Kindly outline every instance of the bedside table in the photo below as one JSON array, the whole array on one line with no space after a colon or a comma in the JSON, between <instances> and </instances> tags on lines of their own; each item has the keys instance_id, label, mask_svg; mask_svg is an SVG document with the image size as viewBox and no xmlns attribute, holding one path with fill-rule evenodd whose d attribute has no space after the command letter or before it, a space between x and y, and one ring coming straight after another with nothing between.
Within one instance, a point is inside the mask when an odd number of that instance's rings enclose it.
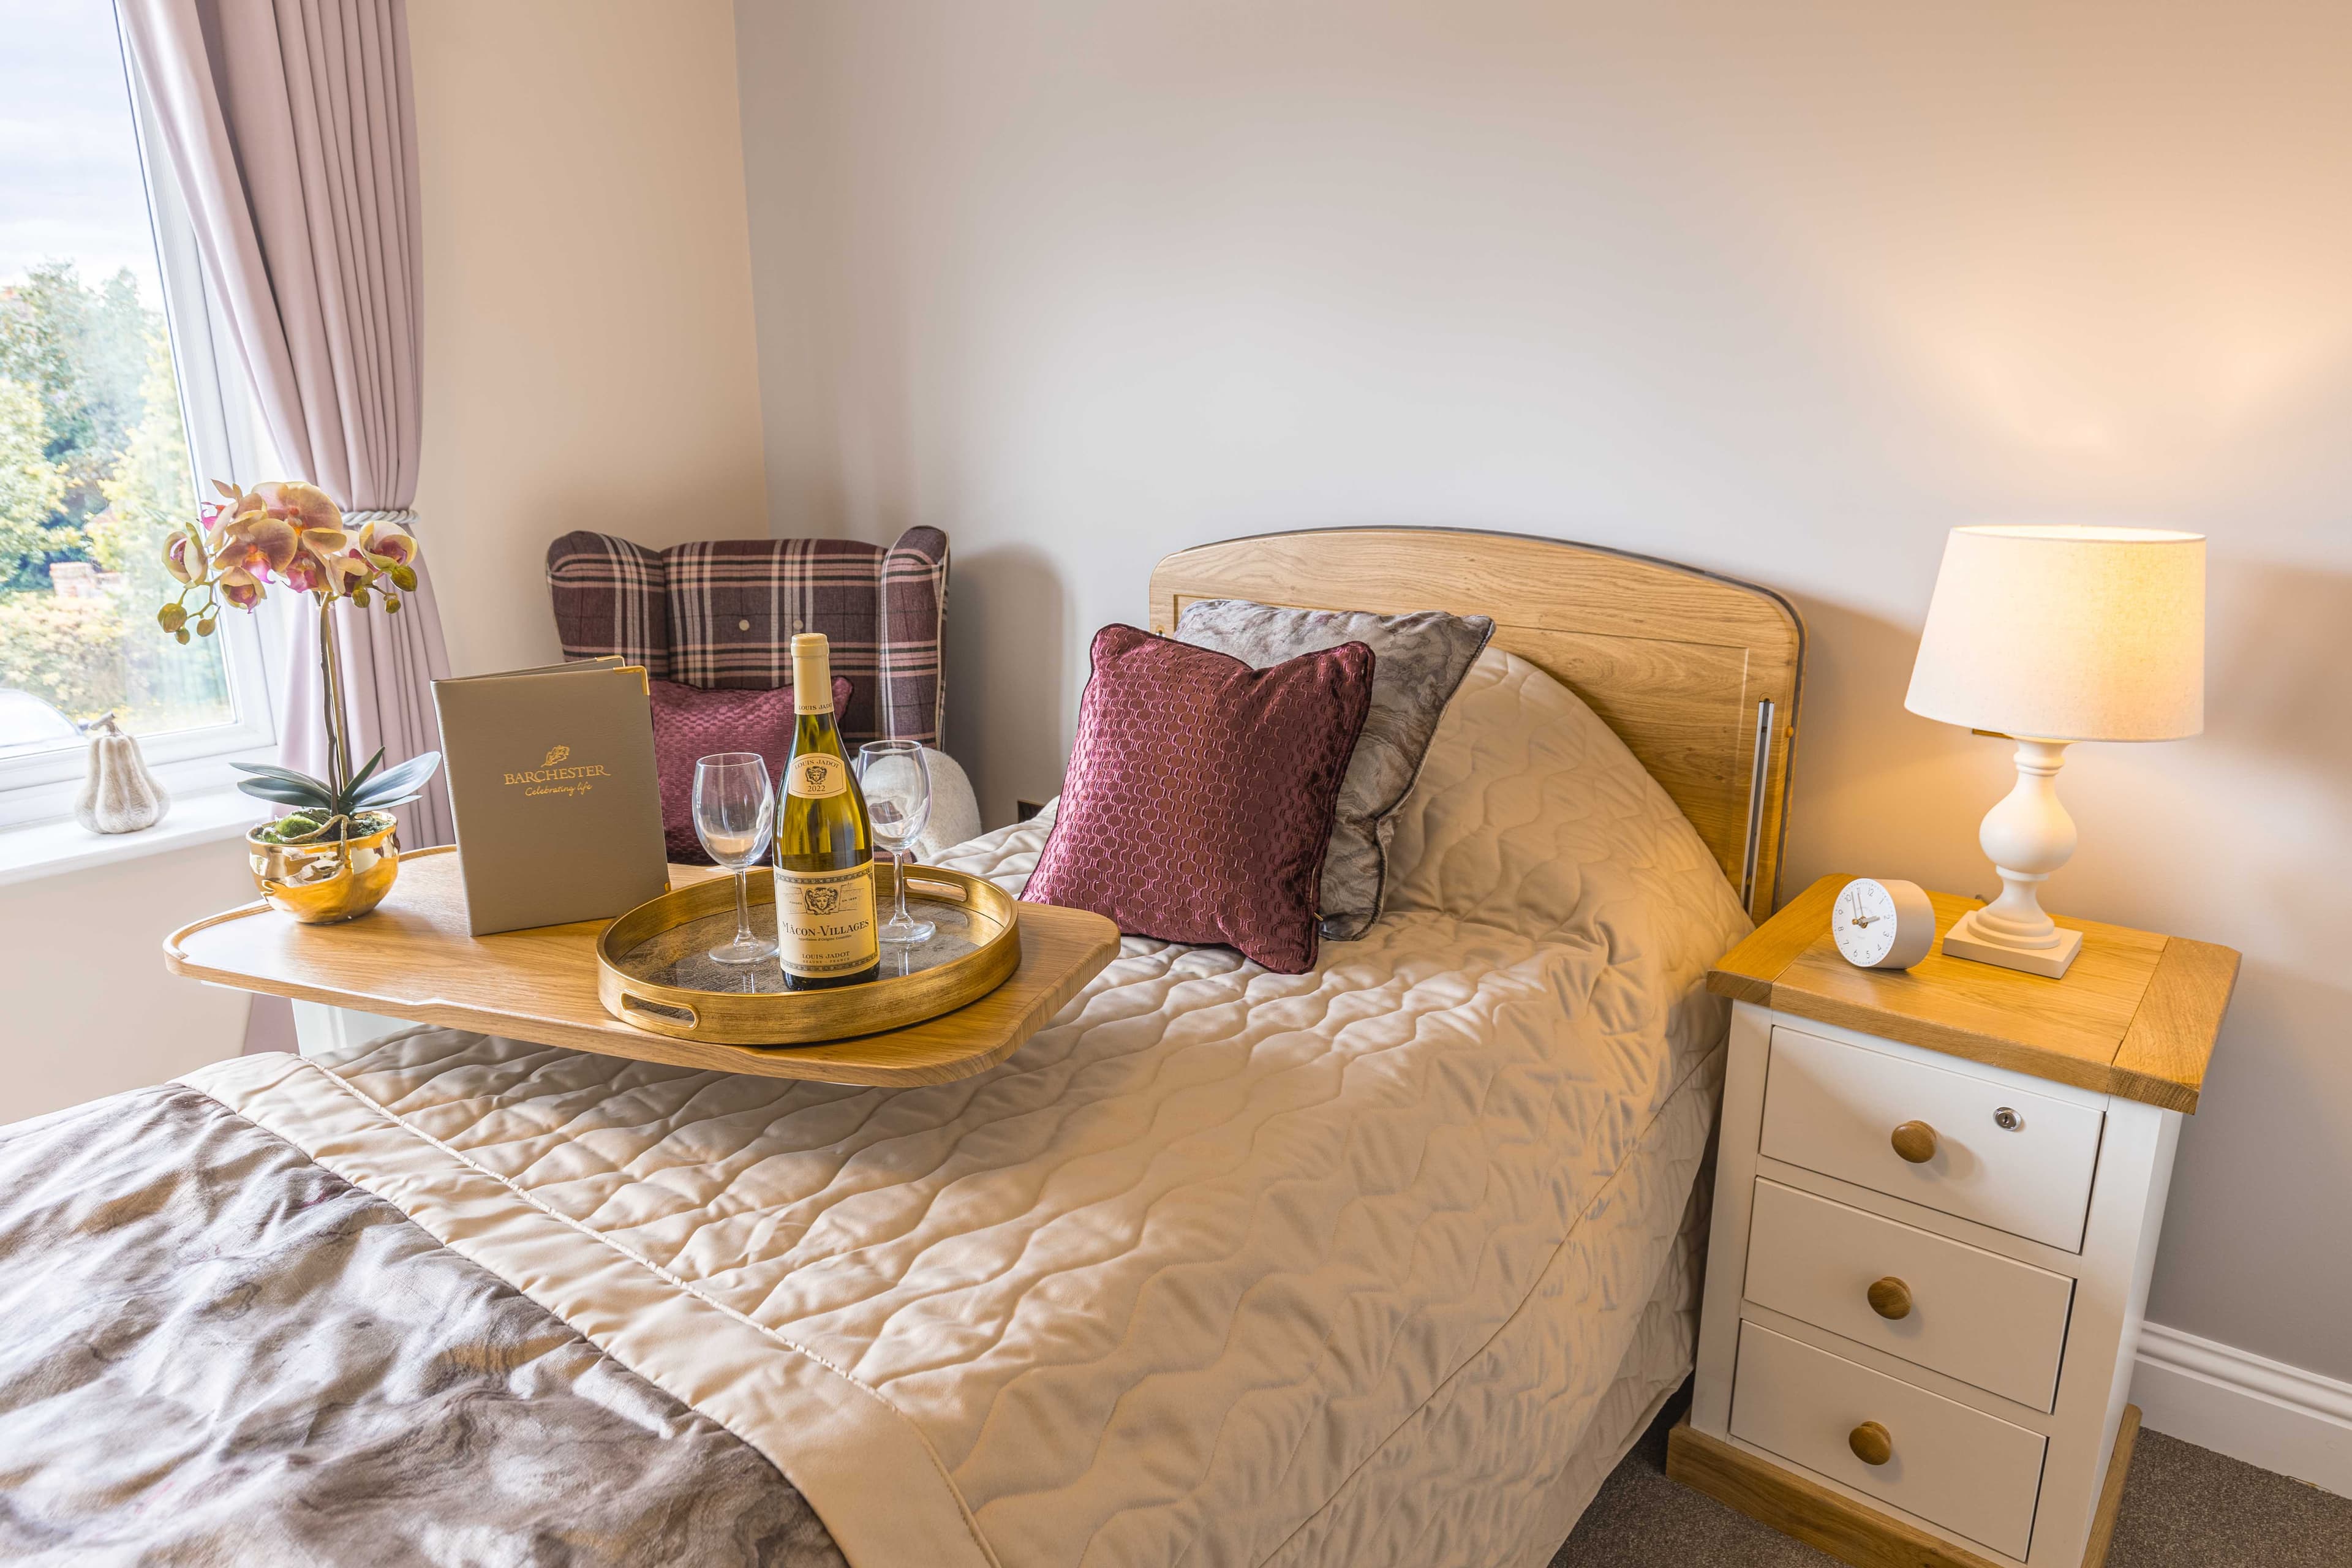
<instances>
[{"instance_id":1,"label":"bedside table","mask_svg":"<svg viewBox=\"0 0 2352 1568\"><path fill-rule=\"evenodd\" d=\"M1978 900L1935 894L1937 945L1912 972L1859 970L1840 958L1829 934L1830 909L1845 876L1815 883L1719 963L1708 986L1735 999L1693 1412L1670 1438L1668 1475L1860 1568L2098 1568L2105 1554L2139 1415L2126 1399L2181 1117L2193 1111L2240 959L2228 948L2081 921L2082 953L2057 980L1944 956L1941 935Z\"/></svg>"}]
</instances>

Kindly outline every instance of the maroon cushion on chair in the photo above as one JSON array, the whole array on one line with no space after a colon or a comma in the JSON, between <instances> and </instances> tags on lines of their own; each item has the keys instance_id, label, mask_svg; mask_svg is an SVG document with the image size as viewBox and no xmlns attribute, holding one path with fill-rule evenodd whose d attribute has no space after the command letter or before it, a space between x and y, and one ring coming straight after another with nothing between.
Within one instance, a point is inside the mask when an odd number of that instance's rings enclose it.
<instances>
[{"instance_id":1,"label":"maroon cushion on chair","mask_svg":"<svg viewBox=\"0 0 2352 1568\"><path fill-rule=\"evenodd\" d=\"M792 687L769 689L703 689L661 680L649 681L657 773L667 855L673 863L708 865L713 861L701 846L693 822L692 792L697 762L702 757L726 752L757 752L766 762L772 779L778 777L789 753L794 725ZM845 678L835 676L832 688L836 721L847 707L852 687Z\"/></svg>"},{"instance_id":2,"label":"maroon cushion on chair","mask_svg":"<svg viewBox=\"0 0 2352 1568\"><path fill-rule=\"evenodd\" d=\"M1305 655L1260 671L1230 656L1114 625L1097 633L1076 739L1055 822L1024 898L1100 912L1127 932L1185 943L1230 945L1275 973L1303 973L1316 962L1318 929L1318 891L1339 787L1369 709L1375 656L1361 641Z\"/></svg>"}]
</instances>

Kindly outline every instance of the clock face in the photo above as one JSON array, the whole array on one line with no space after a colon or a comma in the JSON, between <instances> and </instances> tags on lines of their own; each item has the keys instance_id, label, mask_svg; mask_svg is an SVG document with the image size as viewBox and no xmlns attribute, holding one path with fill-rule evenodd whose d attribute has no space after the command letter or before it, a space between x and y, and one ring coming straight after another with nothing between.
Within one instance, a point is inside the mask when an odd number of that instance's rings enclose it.
<instances>
[{"instance_id":1,"label":"clock face","mask_svg":"<svg viewBox=\"0 0 2352 1568\"><path fill-rule=\"evenodd\" d=\"M1857 965L1875 966L1887 958L1895 944L1898 928L1898 912L1893 897L1882 884L1870 879L1857 879L1846 884L1834 901L1832 924L1834 941L1843 956Z\"/></svg>"}]
</instances>

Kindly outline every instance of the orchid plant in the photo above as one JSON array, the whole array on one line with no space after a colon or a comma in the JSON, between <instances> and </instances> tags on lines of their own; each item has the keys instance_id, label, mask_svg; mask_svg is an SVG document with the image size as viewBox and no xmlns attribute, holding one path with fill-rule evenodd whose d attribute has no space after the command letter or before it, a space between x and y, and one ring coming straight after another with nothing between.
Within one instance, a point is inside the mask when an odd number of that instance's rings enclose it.
<instances>
[{"instance_id":1,"label":"orchid plant","mask_svg":"<svg viewBox=\"0 0 2352 1568\"><path fill-rule=\"evenodd\" d=\"M161 548L164 566L183 586L157 613L159 626L181 644L214 633L224 605L250 612L275 584L311 595L318 606L322 695L331 775L328 780L262 764L234 764L252 775L238 786L247 795L296 808L263 832L274 842L299 843L351 837L377 826L355 821L414 800L440 761L434 752L382 771L383 751L355 773L351 765L331 609L341 599L362 610L379 602L387 614L400 611L403 594L416 589L415 538L389 521L370 521L354 533L331 499L312 485L293 481L265 483L249 491L215 480L222 501L203 505L197 521L167 536Z\"/></svg>"},{"instance_id":2,"label":"orchid plant","mask_svg":"<svg viewBox=\"0 0 2352 1568\"><path fill-rule=\"evenodd\" d=\"M362 609L379 595L388 614L400 610L399 592L415 590L417 547L414 536L388 522L370 521L353 537L334 502L316 487L294 481L265 483L247 492L226 482L214 482L224 501L201 507L199 521L168 536L162 546L164 565L184 588L157 616L163 629L185 645L191 627L198 637L213 633L221 603L249 611L265 597L270 582L318 595L322 605L342 596ZM188 599L200 589L205 598L192 610Z\"/></svg>"}]
</instances>

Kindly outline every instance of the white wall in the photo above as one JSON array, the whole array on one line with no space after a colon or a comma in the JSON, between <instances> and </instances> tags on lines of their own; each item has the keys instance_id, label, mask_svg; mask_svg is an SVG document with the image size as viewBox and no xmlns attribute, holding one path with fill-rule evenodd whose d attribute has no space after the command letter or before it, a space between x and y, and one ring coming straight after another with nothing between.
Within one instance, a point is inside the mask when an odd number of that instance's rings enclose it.
<instances>
[{"instance_id":1,"label":"white wall","mask_svg":"<svg viewBox=\"0 0 2352 1568\"><path fill-rule=\"evenodd\" d=\"M1248 531L1357 522L1441 523L1581 538L1770 582L1798 598L1812 631L1785 894L1833 868L1988 890L1974 826L2007 779L2005 747L1908 716L1899 701L1946 529L1966 521L2053 517L2199 528L2212 534L2210 728L2189 743L2076 748L2064 784L2084 838L2048 895L2053 908L2236 945L2248 963L2202 1110L2188 1126L2151 1313L2161 1321L2294 1364L2352 1376L2352 1057L2342 955L2352 939L2352 99L2341 90L2352 11L2311 5L1695 4L1080 0L746 0L737 14L773 516L780 530L887 536L919 520L952 535L949 744L973 770L991 821L1056 785L1095 627L1140 616L1149 565L1168 550Z\"/></svg>"},{"instance_id":2,"label":"white wall","mask_svg":"<svg viewBox=\"0 0 2352 1568\"><path fill-rule=\"evenodd\" d=\"M614 533L656 547L692 538L764 536L767 525L732 19L725 0L412 0L409 9L422 169L425 269L425 440L417 508L456 674L550 663L560 657L544 578L544 551L553 537L580 527Z\"/></svg>"}]
</instances>

